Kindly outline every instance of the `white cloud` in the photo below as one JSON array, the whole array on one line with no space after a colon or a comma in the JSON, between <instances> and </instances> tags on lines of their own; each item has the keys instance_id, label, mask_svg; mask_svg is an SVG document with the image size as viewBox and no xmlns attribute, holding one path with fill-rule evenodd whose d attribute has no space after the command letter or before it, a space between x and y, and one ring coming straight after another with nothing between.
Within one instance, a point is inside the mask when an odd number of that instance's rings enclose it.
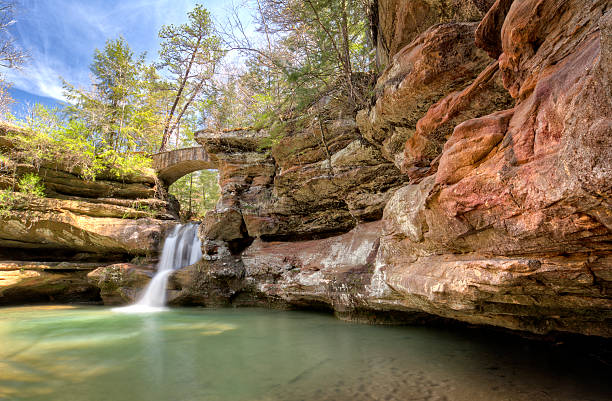
<instances>
[{"instance_id":1,"label":"white cloud","mask_svg":"<svg viewBox=\"0 0 612 401\"><path fill-rule=\"evenodd\" d=\"M23 90L27 92L60 100L64 100L62 85L60 78L62 74L51 66L36 62L32 62L25 69L18 71L10 71L5 74L7 81L12 83L14 87Z\"/></svg>"},{"instance_id":2,"label":"white cloud","mask_svg":"<svg viewBox=\"0 0 612 401\"><path fill-rule=\"evenodd\" d=\"M186 19L186 13L195 6L196 0L106 0L102 1L64 0L20 0L18 6L17 23L11 27L11 31L19 45L28 51L31 57L30 62L20 71L8 71L3 75L17 88L33 94L64 100L61 77L78 86L89 86L89 65L92 59L94 49L103 47L106 40L123 35L136 54L146 50L150 59L155 58L158 45L157 32L162 24L181 23ZM219 6L225 0L209 0L203 2L204 6Z\"/></svg>"}]
</instances>

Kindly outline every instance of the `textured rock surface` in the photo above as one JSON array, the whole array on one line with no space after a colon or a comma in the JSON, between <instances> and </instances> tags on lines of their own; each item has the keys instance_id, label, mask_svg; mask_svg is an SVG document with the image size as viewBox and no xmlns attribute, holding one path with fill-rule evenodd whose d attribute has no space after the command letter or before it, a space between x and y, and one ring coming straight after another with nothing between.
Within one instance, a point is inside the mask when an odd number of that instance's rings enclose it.
<instances>
[{"instance_id":1,"label":"textured rock surface","mask_svg":"<svg viewBox=\"0 0 612 401\"><path fill-rule=\"evenodd\" d=\"M375 36L377 47L377 64L382 67L386 66L396 53L431 26L435 24L446 22L478 21L488 9L492 2L491 0L453 0L449 1L441 0L376 0L375 19Z\"/></svg>"},{"instance_id":2,"label":"textured rock surface","mask_svg":"<svg viewBox=\"0 0 612 401\"><path fill-rule=\"evenodd\" d=\"M87 279L87 273L99 265L88 263L47 263L35 262L1 261L0 266L0 305L9 305L29 303L68 302L100 302L100 292L97 286L90 284Z\"/></svg>"},{"instance_id":3,"label":"textured rock surface","mask_svg":"<svg viewBox=\"0 0 612 401\"><path fill-rule=\"evenodd\" d=\"M42 198L27 200L27 204L18 205L8 214L2 217L0 228L0 248L24 248L31 249L42 255L60 251L96 254L102 259L107 255L120 254L136 256L156 254L160 240L165 232L174 222L150 218L148 212L136 210L132 208L104 203L92 203L84 201Z\"/></svg>"},{"instance_id":4,"label":"textured rock surface","mask_svg":"<svg viewBox=\"0 0 612 401\"><path fill-rule=\"evenodd\" d=\"M512 105L512 100L502 84L497 61L485 68L475 80L463 90L451 93L430 107L423 117L417 121L415 134L406 142L401 168L413 181L417 181L423 177L435 173L444 144L451 135L457 125L472 118L483 116L498 110L506 109Z\"/></svg>"},{"instance_id":5,"label":"textured rock surface","mask_svg":"<svg viewBox=\"0 0 612 401\"><path fill-rule=\"evenodd\" d=\"M473 2L483 14L493 5L482 22L416 27L393 23L410 14L418 2L380 1L378 5L387 54L395 53L378 81L376 104L354 119L340 113L289 131L268 154L257 150L252 132L245 140L228 135L222 148L209 138L200 138L210 154L219 155L224 197L210 224L202 226L204 261L176 273L172 279L174 304L208 305L264 305L334 309L342 318L408 320L434 316L537 333L568 332L611 337L612 211L612 94L610 81L612 12L608 1L555 1ZM476 47L475 42L498 62Z\"/></svg>"},{"instance_id":6,"label":"textured rock surface","mask_svg":"<svg viewBox=\"0 0 612 401\"><path fill-rule=\"evenodd\" d=\"M361 138L353 115L343 110L332 109L313 115L300 125L286 125L282 138L267 151L261 149L261 143L267 132L244 131L219 134L201 133L196 138L219 163L220 181L222 195L216 210L208 214L203 226L207 238L229 241L251 240L255 238L278 239L314 238L350 231L358 222L380 219L385 204L395 188L407 180L393 164L383 158L379 150Z\"/></svg>"},{"instance_id":7,"label":"textured rock surface","mask_svg":"<svg viewBox=\"0 0 612 401\"><path fill-rule=\"evenodd\" d=\"M139 293L148 283L155 272L155 265L136 265L128 263L120 263L101 267L92 271L87 274L87 281L93 286L99 289L101 297L105 305L118 305L130 303L135 301Z\"/></svg>"},{"instance_id":8,"label":"textured rock surface","mask_svg":"<svg viewBox=\"0 0 612 401\"><path fill-rule=\"evenodd\" d=\"M495 2L488 11L480 23L475 34L475 42L477 46L486 51L493 58L497 59L502 52L501 35L501 30L508 11L514 0L496 0Z\"/></svg>"},{"instance_id":9,"label":"textured rock surface","mask_svg":"<svg viewBox=\"0 0 612 401\"><path fill-rule=\"evenodd\" d=\"M565 332L612 337L612 157L612 36L612 6L605 0L582 1L576 0L455 1L377 1L379 52L391 57L378 81L374 106L355 115L339 107L330 96L314 107L304 119L265 131L201 132L196 138L219 169L222 198L201 227L204 260L174 273L170 280L169 301L175 305L261 305L332 310L345 319L376 321L416 321L437 317L537 333ZM64 240L128 253L131 246L120 234L101 223L95 229L108 235L94 236L79 231L79 218L111 219L117 225L124 204L73 206L64 198L56 209L50 204L30 207L48 221L71 225ZM90 283L96 285L107 303L130 302L152 273L141 267L122 264L103 267L89 274ZM42 235L46 226L35 222L21 227L16 220L11 226L32 236ZM141 217L133 210L127 227ZM479 19L486 14L482 22L447 22Z\"/></svg>"},{"instance_id":10,"label":"textured rock surface","mask_svg":"<svg viewBox=\"0 0 612 401\"><path fill-rule=\"evenodd\" d=\"M29 164L18 164L15 160L14 145L7 132L20 129L12 126L0 126L0 151L3 157L0 167L0 190L14 189L22 176L33 172L40 177L45 189L45 198L37 197L30 194L10 191L3 194L0 208L0 304L44 302L100 301L100 288L87 279L87 272L102 265L133 260L154 260L157 256L160 241L168 228L174 225L175 212L171 202L159 199L159 193L165 193L152 169L118 177L109 171L99 172L94 181L81 179L78 168L47 164L35 167ZM58 263L73 260L77 265Z\"/></svg>"},{"instance_id":11,"label":"textured rock surface","mask_svg":"<svg viewBox=\"0 0 612 401\"><path fill-rule=\"evenodd\" d=\"M375 106L369 111L361 111L357 117L359 128L364 138L380 149L384 157L400 168L404 162L404 150L406 142L415 134L417 123L432 105L450 93L464 88L471 83L490 62L489 56L474 45L474 34L477 23L450 23L433 26L396 54L377 82L377 98Z\"/></svg>"}]
</instances>

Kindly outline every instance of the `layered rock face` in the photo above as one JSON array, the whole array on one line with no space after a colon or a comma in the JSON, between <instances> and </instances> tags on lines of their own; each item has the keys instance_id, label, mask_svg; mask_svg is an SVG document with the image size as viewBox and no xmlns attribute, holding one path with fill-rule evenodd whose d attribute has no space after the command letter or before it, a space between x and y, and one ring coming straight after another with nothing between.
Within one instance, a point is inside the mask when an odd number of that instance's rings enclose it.
<instances>
[{"instance_id":1,"label":"layered rock face","mask_svg":"<svg viewBox=\"0 0 612 401\"><path fill-rule=\"evenodd\" d=\"M534 0L454 2L459 6L474 6L447 18L440 1L377 1L379 49L389 63L377 81L375 105L354 115L344 112L320 113L299 127L289 127L269 152L259 148L265 132L202 133L198 140L219 163L223 195L219 205L201 227L206 261L177 272L172 279L174 303L203 305L246 304L328 308L349 319L419 319L430 315L536 333L565 332L612 337L612 300L609 293L612 276L612 88L610 83L612 11L609 1L556 0L543 2Z\"/></svg>"},{"instance_id":2,"label":"layered rock face","mask_svg":"<svg viewBox=\"0 0 612 401\"><path fill-rule=\"evenodd\" d=\"M11 172L0 175L0 189L13 188L20 178L28 173L35 173L40 177L45 188L45 197L40 198L21 193L14 193L5 198L0 206L0 257L2 269L0 280L0 304L58 300L78 300L78 294L82 295L81 300L99 299L99 289L88 282L86 274L97 267L117 262L125 262L134 259L154 259L157 255L159 244L167 229L174 225L175 214L169 202L158 199L155 194L158 190L157 179L153 171L120 177L105 173L99 174L95 181L84 180L75 172L60 166L43 165L38 167L11 161L11 142L6 138L0 141L0 147L8 158L7 166L0 166L0 173ZM78 268L67 266L55 268L57 262L76 262ZM69 283L73 283L75 288L71 289Z\"/></svg>"},{"instance_id":3,"label":"layered rock face","mask_svg":"<svg viewBox=\"0 0 612 401\"><path fill-rule=\"evenodd\" d=\"M494 0L377 0L373 0L372 5L372 22L375 27L374 32L377 54L377 64L381 67L387 66L395 55L418 36L434 24L453 21L462 22L479 21L491 6Z\"/></svg>"},{"instance_id":4,"label":"layered rock face","mask_svg":"<svg viewBox=\"0 0 612 401\"><path fill-rule=\"evenodd\" d=\"M384 206L395 188L401 186L406 180L395 166L383 157L380 151L361 136L353 115L328 103L299 127L289 126L283 131L284 135L269 149L262 149L262 143L270 133L266 131L235 131L223 133L200 133L196 138L218 162L222 197L215 211L209 215L202 226L207 238L246 244L256 238L268 240L283 239L291 240L322 237L349 231L360 222L381 219Z\"/></svg>"},{"instance_id":5,"label":"layered rock face","mask_svg":"<svg viewBox=\"0 0 612 401\"><path fill-rule=\"evenodd\" d=\"M89 283L87 277L88 272L97 267L98 263L42 262L28 262L0 261L0 305L7 305L51 302L56 303L94 301L99 300L99 291L98 287Z\"/></svg>"}]
</instances>

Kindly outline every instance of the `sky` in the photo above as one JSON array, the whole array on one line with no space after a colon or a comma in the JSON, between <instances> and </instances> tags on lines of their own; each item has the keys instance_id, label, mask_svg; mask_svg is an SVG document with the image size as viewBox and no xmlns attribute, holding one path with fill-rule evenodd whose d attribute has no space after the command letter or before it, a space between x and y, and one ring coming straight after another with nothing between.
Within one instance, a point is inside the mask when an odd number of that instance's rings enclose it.
<instances>
[{"instance_id":1,"label":"sky","mask_svg":"<svg viewBox=\"0 0 612 401\"><path fill-rule=\"evenodd\" d=\"M136 55L146 50L150 62L156 58L158 47L157 34L162 25L184 23L187 19L187 14L197 2L208 9L216 20L222 21L230 0L17 0L16 23L9 28L18 45L29 53L31 58L21 71L3 71L7 81L12 83L11 93L16 102L12 110L18 113L28 103L40 102L46 105L53 105L63 100L61 78L78 86L88 86L90 82L89 66L92 61L94 50L103 48L105 41L123 35Z\"/></svg>"}]
</instances>

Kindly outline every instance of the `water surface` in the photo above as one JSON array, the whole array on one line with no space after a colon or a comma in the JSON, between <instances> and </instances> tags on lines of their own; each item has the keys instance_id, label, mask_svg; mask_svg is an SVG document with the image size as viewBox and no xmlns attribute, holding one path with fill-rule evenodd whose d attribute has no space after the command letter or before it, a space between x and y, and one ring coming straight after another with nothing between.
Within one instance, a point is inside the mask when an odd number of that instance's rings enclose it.
<instances>
[{"instance_id":1,"label":"water surface","mask_svg":"<svg viewBox=\"0 0 612 401\"><path fill-rule=\"evenodd\" d=\"M174 401L221 400L464 400L468 401L523 400L611 400L610 370L589 356L578 358L563 348L553 349L541 343L529 342L498 334L419 327L385 327L346 323L327 315L303 312L289 312L254 309L178 309L152 314L120 314L106 308L46 307L0 308L0 400L89 401L155 400Z\"/></svg>"}]
</instances>

